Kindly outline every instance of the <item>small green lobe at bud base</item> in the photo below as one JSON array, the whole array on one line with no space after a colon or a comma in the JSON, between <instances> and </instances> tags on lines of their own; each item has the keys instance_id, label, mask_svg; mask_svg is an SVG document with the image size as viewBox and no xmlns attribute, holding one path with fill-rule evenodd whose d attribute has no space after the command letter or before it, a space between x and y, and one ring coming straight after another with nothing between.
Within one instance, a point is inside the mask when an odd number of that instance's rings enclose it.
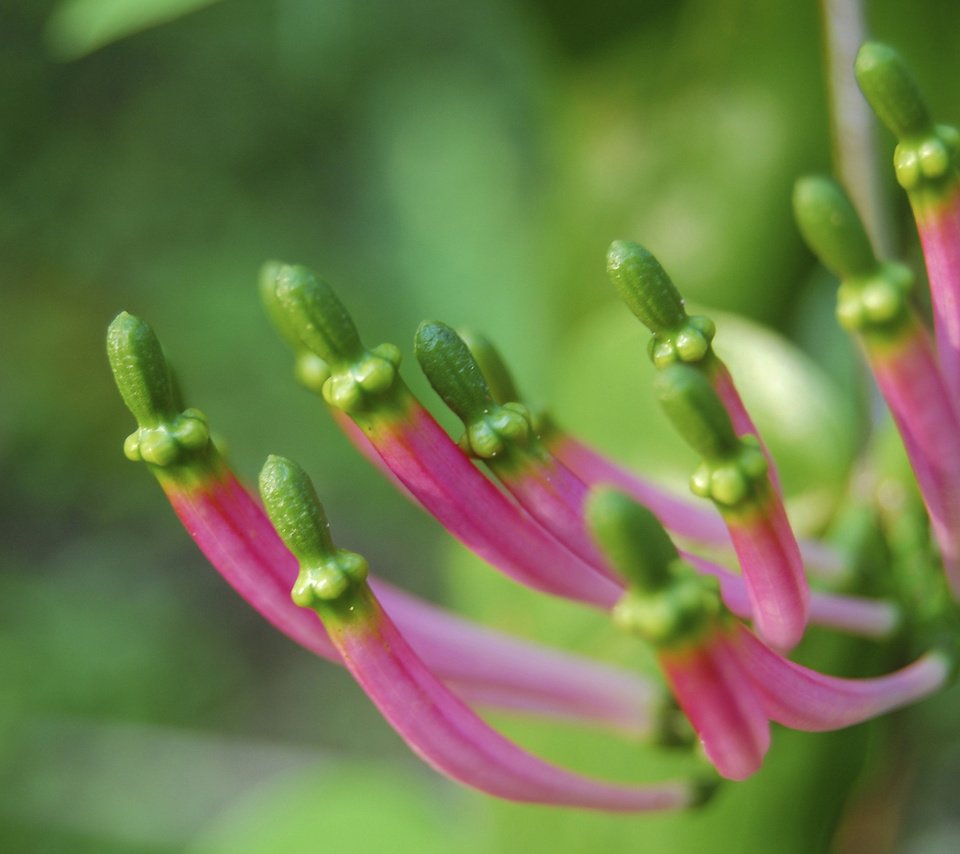
<instances>
[{"instance_id":1,"label":"small green lobe at bud base","mask_svg":"<svg viewBox=\"0 0 960 854\"><path fill-rule=\"evenodd\" d=\"M877 269L878 262L857 212L839 184L827 177L809 176L796 181L793 196L793 205L798 226L808 246L831 271L841 278L868 275Z\"/></svg>"},{"instance_id":2,"label":"small green lobe at bud base","mask_svg":"<svg viewBox=\"0 0 960 854\"><path fill-rule=\"evenodd\" d=\"M457 333L467 347L488 385L491 395L496 402L502 404L519 401L521 397L510 372L500 353L487 337L473 330L460 329Z\"/></svg>"},{"instance_id":3,"label":"small green lobe at bud base","mask_svg":"<svg viewBox=\"0 0 960 854\"><path fill-rule=\"evenodd\" d=\"M673 328L685 322L686 314L681 295L657 259L641 245L627 241L614 241L607 252L607 270L610 280L631 312L654 333Z\"/></svg>"},{"instance_id":4,"label":"small green lobe at bud base","mask_svg":"<svg viewBox=\"0 0 960 854\"><path fill-rule=\"evenodd\" d=\"M117 386L125 403L141 427L152 427L175 418L177 414L174 392L167 363L156 335L148 324L127 312L122 312L110 324L107 335L107 353Z\"/></svg>"},{"instance_id":5,"label":"small green lobe at bud base","mask_svg":"<svg viewBox=\"0 0 960 854\"><path fill-rule=\"evenodd\" d=\"M415 355L431 385L451 410L466 423L481 419L495 404L490 389L476 361L465 343L450 326L437 321L424 321L418 328L415 339Z\"/></svg>"},{"instance_id":6,"label":"small green lobe at bud base","mask_svg":"<svg viewBox=\"0 0 960 854\"><path fill-rule=\"evenodd\" d=\"M270 265L265 270L265 274L272 277L275 301L285 316L285 321L281 321L281 331L287 330L284 334L295 333L302 344L333 366L338 366L361 358L364 352L355 326L349 314L330 286L316 277L304 267L287 265L276 266ZM274 311L268 302L268 310Z\"/></svg>"},{"instance_id":7,"label":"small green lobe at bud base","mask_svg":"<svg viewBox=\"0 0 960 854\"><path fill-rule=\"evenodd\" d=\"M931 119L915 81L899 54L888 45L867 41L860 49L855 62L855 74L861 90L881 121L900 139L924 134L931 129Z\"/></svg>"},{"instance_id":8,"label":"small green lobe at bud base","mask_svg":"<svg viewBox=\"0 0 960 854\"><path fill-rule=\"evenodd\" d=\"M611 564L630 585L645 591L654 591L669 583L670 565L679 558L678 551L658 519L646 508L621 492L601 487L590 491L584 509L587 525L592 535Z\"/></svg>"},{"instance_id":9,"label":"small green lobe at bud base","mask_svg":"<svg viewBox=\"0 0 960 854\"><path fill-rule=\"evenodd\" d=\"M729 416L720 399L702 372L688 366L678 363L666 367L659 372L655 380L655 390L662 407L681 435L702 456L709 461L738 453L740 445Z\"/></svg>"}]
</instances>

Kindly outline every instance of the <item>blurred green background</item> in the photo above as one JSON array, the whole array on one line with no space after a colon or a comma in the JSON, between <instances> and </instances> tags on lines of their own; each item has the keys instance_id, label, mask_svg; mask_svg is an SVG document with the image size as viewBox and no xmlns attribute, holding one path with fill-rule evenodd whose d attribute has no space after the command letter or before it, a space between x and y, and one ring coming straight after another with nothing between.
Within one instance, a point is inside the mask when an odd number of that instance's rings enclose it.
<instances>
[{"instance_id":1,"label":"blurred green background","mask_svg":"<svg viewBox=\"0 0 960 854\"><path fill-rule=\"evenodd\" d=\"M482 329L506 352L526 393L595 443L681 488L693 461L652 409L645 339L604 280L604 252L612 238L640 239L655 252L690 299L773 327L780 339L730 320L719 336L773 440L799 522L822 527L843 490L866 421L855 361L832 321L832 284L816 271L791 222L789 196L796 175L831 167L818 5L738 0L448 3L441 0L14 0L0 6L0 466L3 508L0 589L0 850L15 852L369 852L816 851L957 851L960 828L949 804L959 766L955 695L925 711L826 737L777 732L766 769L695 816L615 818L499 803L446 783L416 762L344 673L309 656L265 625L209 568L175 521L147 470L124 460L120 444L133 425L112 385L103 350L105 325L122 308L151 322L179 372L188 403L205 410L240 472L251 480L268 452L296 457L313 474L340 543L365 553L381 575L512 631L625 663L647 658L600 617L529 595L479 567L352 453L317 403L292 380L289 356L263 316L254 287L259 265L269 257L306 263L336 284L370 344L390 339L405 348L407 378L432 402L409 354L413 330L425 316ZM951 0L881 1L866 9L874 33L903 49L944 120L960 121L960 8ZM527 745L582 770L627 780L656 778L659 758L611 737L503 717L494 720ZM883 664L884 650L814 633L802 654L837 672L865 673ZM907 211L889 179L885 189L904 256L917 262Z\"/></svg>"}]
</instances>

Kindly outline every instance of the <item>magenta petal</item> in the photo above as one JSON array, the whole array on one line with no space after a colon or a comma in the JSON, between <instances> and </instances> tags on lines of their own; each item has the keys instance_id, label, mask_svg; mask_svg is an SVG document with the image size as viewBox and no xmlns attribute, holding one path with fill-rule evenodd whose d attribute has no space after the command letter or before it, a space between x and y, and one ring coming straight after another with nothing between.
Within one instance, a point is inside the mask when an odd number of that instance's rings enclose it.
<instances>
[{"instance_id":1,"label":"magenta petal","mask_svg":"<svg viewBox=\"0 0 960 854\"><path fill-rule=\"evenodd\" d=\"M949 400L943 378L937 364L926 332L917 320L909 337L889 353L868 351L871 366L879 387L898 426L930 518L954 595L960 598L960 425Z\"/></svg>"},{"instance_id":2,"label":"magenta petal","mask_svg":"<svg viewBox=\"0 0 960 854\"><path fill-rule=\"evenodd\" d=\"M650 731L653 689L649 682L632 673L514 638L454 616L376 579L372 581L378 594L397 617L432 670L468 700L492 706L568 719L639 735ZM199 547L228 583L279 630L304 647L325 658L342 663L320 620L311 612L293 605L289 592L298 574L298 563L284 546L258 503L226 469L215 481L189 490L166 486L173 508Z\"/></svg>"},{"instance_id":3,"label":"magenta petal","mask_svg":"<svg viewBox=\"0 0 960 854\"><path fill-rule=\"evenodd\" d=\"M903 669L881 677L857 679L847 679L827 676L789 661L770 649L746 629L741 628L738 639L740 652L766 713L771 719L791 728L808 731L829 731L856 724L917 701L939 690L949 676L950 668L946 657L936 652L928 653Z\"/></svg>"},{"instance_id":4,"label":"magenta petal","mask_svg":"<svg viewBox=\"0 0 960 854\"><path fill-rule=\"evenodd\" d=\"M607 609L614 605L622 589L600 571L572 553L521 509L509 501L473 464L424 408L414 401L406 418L393 422L369 437L386 464L428 511L471 550L518 582L538 590Z\"/></svg>"},{"instance_id":5,"label":"magenta petal","mask_svg":"<svg viewBox=\"0 0 960 854\"><path fill-rule=\"evenodd\" d=\"M368 617L329 627L350 672L394 729L423 760L446 776L492 795L515 801L571 806L589 809L630 812L681 808L691 804L691 789L687 784L673 783L641 787L604 783L555 767L521 749L490 727L438 680L412 650L387 616L371 601L376 613Z\"/></svg>"},{"instance_id":6,"label":"magenta petal","mask_svg":"<svg viewBox=\"0 0 960 854\"><path fill-rule=\"evenodd\" d=\"M749 518L728 522L730 533L746 584L754 623L760 633L768 642L781 649L788 650L797 644L803 636L808 616L809 602L809 590L798 547L779 497L770 491L763 508Z\"/></svg>"},{"instance_id":7,"label":"magenta petal","mask_svg":"<svg viewBox=\"0 0 960 854\"><path fill-rule=\"evenodd\" d=\"M939 361L953 407L960 415L960 190L955 189L949 198L943 202L932 202L916 210L918 228L929 279Z\"/></svg>"},{"instance_id":8,"label":"magenta petal","mask_svg":"<svg viewBox=\"0 0 960 854\"><path fill-rule=\"evenodd\" d=\"M695 648L660 652L660 661L674 695L702 741L706 754L721 775L731 780L742 780L759 771L770 742L769 722L751 682L726 633L716 628L715 633Z\"/></svg>"}]
</instances>

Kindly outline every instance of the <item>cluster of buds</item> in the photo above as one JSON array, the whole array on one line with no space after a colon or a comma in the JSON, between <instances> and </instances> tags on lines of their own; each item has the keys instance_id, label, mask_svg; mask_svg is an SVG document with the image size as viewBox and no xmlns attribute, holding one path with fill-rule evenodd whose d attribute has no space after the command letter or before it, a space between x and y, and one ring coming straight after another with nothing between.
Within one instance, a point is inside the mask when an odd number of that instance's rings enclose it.
<instances>
[{"instance_id":1,"label":"cluster of buds","mask_svg":"<svg viewBox=\"0 0 960 854\"><path fill-rule=\"evenodd\" d=\"M810 732L847 727L928 696L945 686L956 664L955 602L960 592L960 185L957 132L932 124L900 59L885 46L865 45L856 64L866 97L899 138L895 169L915 208L931 284L937 347L907 298L911 278L907 268L877 260L854 210L838 184L823 178L798 182L794 201L800 228L811 247L841 279L838 318L858 338L903 438L930 519L947 580L913 640L927 646L915 661L886 676L852 679L822 675L787 658L810 623L876 639L891 636L903 622L905 603L809 589L808 572L829 581L843 558L821 542L798 540L790 527L774 462L712 342L717 330L709 317L688 316L677 288L652 254L638 244L617 240L606 257L609 277L630 310L649 328L658 397L667 415L702 460L691 477L691 491L705 501L684 500L620 466L562 428L549 414L525 404L491 342L432 321L421 324L415 339L415 357L437 395L464 422L463 436L454 442L399 376L400 350L392 344L365 347L349 314L328 284L301 267L269 262L261 273L261 294L272 320L296 354L296 376L324 400L335 421L364 456L486 563L520 584L609 613L616 625L653 647L667 688L635 672L511 637L451 614L377 579L363 557L334 545L320 502L306 474L292 461L270 456L259 477L260 501L230 472L200 411L182 408L159 343L147 323L123 312L108 329L108 352L119 390L139 425L123 446L127 457L148 463L189 534L228 583L278 629L317 655L346 667L386 719L418 755L441 773L492 795L520 801L615 811L679 809L701 804L721 777L739 781L759 771L770 743L770 722ZM497 708L601 726L672 749L700 747L708 763L696 778L628 785L581 776L534 757L480 718L482 708ZM739 573L714 561L732 551Z\"/></svg>"}]
</instances>

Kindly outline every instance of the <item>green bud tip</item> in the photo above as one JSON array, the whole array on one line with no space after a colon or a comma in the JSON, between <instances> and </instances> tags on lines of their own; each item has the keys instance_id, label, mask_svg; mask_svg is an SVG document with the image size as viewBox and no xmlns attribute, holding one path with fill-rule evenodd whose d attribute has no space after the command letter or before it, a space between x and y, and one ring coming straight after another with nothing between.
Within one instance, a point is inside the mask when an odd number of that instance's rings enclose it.
<instances>
[{"instance_id":1,"label":"green bud tip","mask_svg":"<svg viewBox=\"0 0 960 854\"><path fill-rule=\"evenodd\" d=\"M473 357L487 383L493 398L496 402L501 404L522 400L509 369L498 350L488 338L473 330L459 329L458 333Z\"/></svg>"},{"instance_id":2,"label":"green bud tip","mask_svg":"<svg viewBox=\"0 0 960 854\"><path fill-rule=\"evenodd\" d=\"M632 313L654 333L672 329L682 324L687 317L681 295L659 262L649 251L639 244L627 241L614 241L607 252L607 271L611 282Z\"/></svg>"},{"instance_id":3,"label":"green bud tip","mask_svg":"<svg viewBox=\"0 0 960 854\"><path fill-rule=\"evenodd\" d=\"M320 602L330 602L339 598L354 585L363 583L367 574L367 563L362 556L334 547L327 518L311 481L301 467L286 458L271 455L264 465L259 478L260 493L270 520L283 542L300 563L300 573L292 592L294 603L309 608Z\"/></svg>"},{"instance_id":4,"label":"green bud tip","mask_svg":"<svg viewBox=\"0 0 960 854\"><path fill-rule=\"evenodd\" d=\"M655 380L655 388L660 404L683 438L706 460L716 460L737 453L741 446L724 405L702 372L679 363L668 366L659 372Z\"/></svg>"},{"instance_id":5,"label":"green bud tip","mask_svg":"<svg viewBox=\"0 0 960 854\"><path fill-rule=\"evenodd\" d=\"M855 72L860 88L878 117L899 140L925 134L931 130L931 120L915 80L900 56L893 48L880 43L868 42L860 47L855 63Z\"/></svg>"},{"instance_id":6,"label":"green bud tip","mask_svg":"<svg viewBox=\"0 0 960 854\"><path fill-rule=\"evenodd\" d=\"M629 584L643 591L655 591L667 585L670 577L669 567L679 556L676 548L660 522L649 510L624 494L608 487L601 487L590 490L584 509L588 529L611 564Z\"/></svg>"},{"instance_id":7,"label":"green bud tip","mask_svg":"<svg viewBox=\"0 0 960 854\"><path fill-rule=\"evenodd\" d=\"M364 352L357 330L349 314L330 286L301 266L267 264L261 276L261 292L270 294L267 305L272 317L275 311L282 312L285 319L277 323L284 335L295 335L299 342L332 366L339 366L361 358Z\"/></svg>"},{"instance_id":8,"label":"green bud tip","mask_svg":"<svg viewBox=\"0 0 960 854\"><path fill-rule=\"evenodd\" d=\"M826 177L810 176L799 179L795 185L793 196L793 205L798 226L808 246L820 259L822 263L842 279L872 274L877 268L878 263L860 219L853 205L839 184Z\"/></svg>"},{"instance_id":9,"label":"green bud tip","mask_svg":"<svg viewBox=\"0 0 960 854\"><path fill-rule=\"evenodd\" d=\"M124 453L132 461L144 461L157 466L168 466L185 463L193 453L203 451L209 443L210 435L205 416L192 408L179 413L179 393L157 338L150 326L138 318L124 312L115 318L108 329L107 342L108 356L118 389L138 424L138 429L128 436L124 443Z\"/></svg>"},{"instance_id":10,"label":"green bud tip","mask_svg":"<svg viewBox=\"0 0 960 854\"><path fill-rule=\"evenodd\" d=\"M141 427L152 427L175 418L177 414L175 394L168 366L158 339L150 326L138 318L126 312L121 312L110 324L107 335L107 351L110 364L118 388L125 403Z\"/></svg>"},{"instance_id":11,"label":"green bud tip","mask_svg":"<svg viewBox=\"0 0 960 854\"><path fill-rule=\"evenodd\" d=\"M496 405L489 387L476 361L465 343L451 327L436 321L424 321L419 325L415 338L415 355L430 384L451 410L467 424L480 419Z\"/></svg>"}]
</instances>

